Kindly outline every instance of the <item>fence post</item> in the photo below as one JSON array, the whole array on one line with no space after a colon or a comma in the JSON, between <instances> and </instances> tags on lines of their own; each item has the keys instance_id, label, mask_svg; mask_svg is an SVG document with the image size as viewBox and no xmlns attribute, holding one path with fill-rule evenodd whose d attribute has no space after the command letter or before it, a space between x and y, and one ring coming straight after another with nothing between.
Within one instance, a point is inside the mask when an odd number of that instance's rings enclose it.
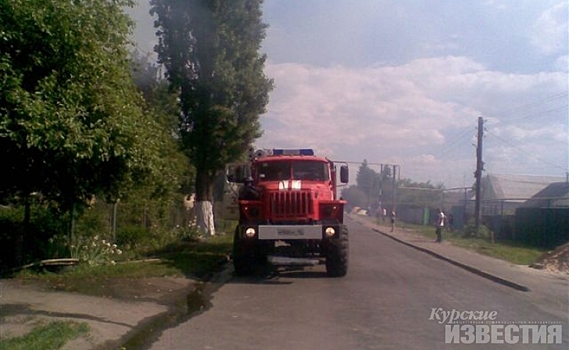
<instances>
[{"instance_id":1,"label":"fence post","mask_svg":"<svg viewBox=\"0 0 569 350\"><path fill-rule=\"evenodd\" d=\"M113 205L112 224L111 230L112 238L113 242L116 242L116 234L117 216L117 201L114 201Z\"/></svg>"}]
</instances>

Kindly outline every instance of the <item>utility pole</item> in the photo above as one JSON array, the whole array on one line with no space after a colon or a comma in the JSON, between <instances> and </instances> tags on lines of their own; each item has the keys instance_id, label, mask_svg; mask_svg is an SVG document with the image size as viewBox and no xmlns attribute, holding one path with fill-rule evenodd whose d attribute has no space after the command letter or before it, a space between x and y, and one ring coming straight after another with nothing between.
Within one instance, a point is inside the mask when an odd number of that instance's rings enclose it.
<instances>
[{"instance_id":1,"label":"utility pole","mask_svg":"<svg viewBox=\"0 0 569 350\"><path fill-rule=\"evenodd\" d=\"M396 169L396 165L393 165L393 211L397 210L396 209L397 201L397 188Z\"/></svg>"},{"instance_id":2,"label":"utility pole","mask_svg":"<svg viewBox=\"0 0 569 350\"><path fill-rule=\"evenodd\" d=\"M474 174L476 179L475 186L475 232L477 236L479 232L480 221L481 217L481 181L484 164L482 160L483 138L483 118L479 116L478 121L477 146L476 147L476 170Z\"/></svg>"}]
</instances>

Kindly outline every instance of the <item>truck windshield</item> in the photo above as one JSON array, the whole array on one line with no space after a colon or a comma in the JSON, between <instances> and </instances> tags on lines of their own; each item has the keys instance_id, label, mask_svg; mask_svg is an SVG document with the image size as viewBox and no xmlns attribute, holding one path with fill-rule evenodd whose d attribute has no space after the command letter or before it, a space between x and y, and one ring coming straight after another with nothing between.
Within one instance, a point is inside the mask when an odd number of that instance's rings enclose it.
<instances>
[{"instance_id":1,"label":"truck windshield","mask_svg":"<svg viewBox=\"0 0 569 350\"><path fill-rule=\"evenodd\" d=\"M304 161L295 160L291 161L269 162L261 162L259 165L259 177L260 181L270 181L291 180L289 179L298 180L328 181L330 178L327 164L323 162L303 160Z\"/></svg>"}]
</instances>

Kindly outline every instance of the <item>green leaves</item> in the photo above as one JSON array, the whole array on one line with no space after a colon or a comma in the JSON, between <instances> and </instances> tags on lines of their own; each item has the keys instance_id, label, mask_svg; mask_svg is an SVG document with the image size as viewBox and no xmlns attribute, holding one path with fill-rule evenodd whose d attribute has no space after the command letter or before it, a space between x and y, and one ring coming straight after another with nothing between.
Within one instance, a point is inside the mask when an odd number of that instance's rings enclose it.
<instances>
[{"instance_id":1,"label":"green leaves","mask_svg":"<svg viewBox=\"0 0 569 350\"><path fill-rule=\"evenodd\" d=\"M267 26L261 22L261 0L152 0L152 13L157 15L156 25L159 35L158 51L160 60L167 69L167 76L174 89L179 89L181 110L180 123L180 134L185 150L196 167L197 175L197 192L199 198L207 198L211 190L212 176L227 163L237 160L260 135L259 115L265 112L265 107L268 102L268 94L272 88L272 80L266 78L263 72L265 57L258 53Z\"/></svg>"},{"instance_id":2,"label":"green leaves","mask_svg":"<svg viewBox=\"0 0 569 350\"><path fill-rule=\"evenodd\" d=\"M79 1L33 0L13 0L0 3L0 102L0 151L2 163L7 166L6 179L0 186L0 191L27 194L35 191L65 207L102 193L118 199L132 185L137 182L159 156L153 141L154 130L157 126L151 116L143 113L143 99L132 82L127 48L128 35L133 22L122 12L123 6L132 5L130 0L89 0Z\"/></svg>"}]
</instances>

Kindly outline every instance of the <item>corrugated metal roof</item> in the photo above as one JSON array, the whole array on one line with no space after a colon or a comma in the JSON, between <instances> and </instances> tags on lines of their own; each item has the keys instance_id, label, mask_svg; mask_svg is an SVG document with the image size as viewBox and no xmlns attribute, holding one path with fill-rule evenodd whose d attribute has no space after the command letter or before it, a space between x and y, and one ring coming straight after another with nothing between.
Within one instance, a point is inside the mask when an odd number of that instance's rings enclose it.
<instances>
[{"instance_id":1,"label":"corrugated metal roof","mask_svg":"<svg viewBox=\"0 0 569 350\"><path fill-rule=\"evenodd\" d=\"M524 206L533 207L569 207L569 182L558 182L550 184L526 202Z\"/></svg>"},{"instance_id":2,"label":"corrugated metal roof","mask_svg":"<svg viewBox=\"0 0 569 350\"><path fill-rule=\"evenodd\" d=\"M521 175L488 174L487 178L486 189L484 193L484 200L491 200L498 199L503 200L528 199L532 197L552 183L565 181L565 177L547 176Z\"/></svg>"}]
</instances>

